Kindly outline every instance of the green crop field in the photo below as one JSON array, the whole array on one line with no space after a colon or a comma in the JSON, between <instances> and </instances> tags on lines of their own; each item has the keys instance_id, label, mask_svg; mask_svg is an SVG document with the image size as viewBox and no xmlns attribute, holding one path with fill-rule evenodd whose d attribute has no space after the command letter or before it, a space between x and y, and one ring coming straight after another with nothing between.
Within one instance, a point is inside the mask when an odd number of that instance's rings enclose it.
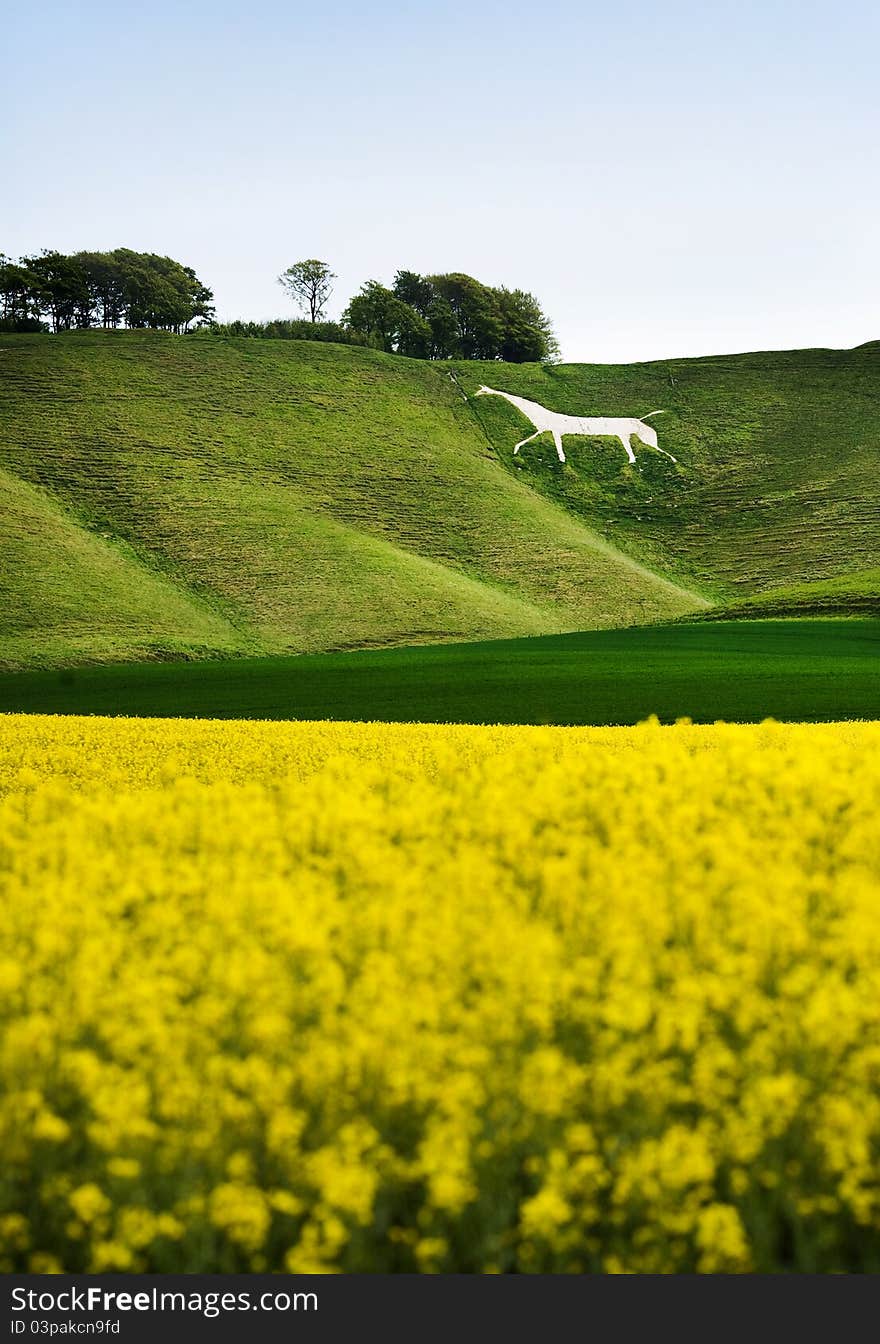
<instances>
[{"instance_id":1,"label":"green crop field","mask_svg":"<svg viewBox=\"0 0 880 1344\"><path fill-rule=\"evenodd\" d=\"M150 660L223 659L490 640L666 623L693 616L877 615L880 523L878 382L880 343L853 350L770 353L625 366L444 365L329 344L124 331L0 337L0 665L8 669ZM549 434L511 454L531 427L506 400L471 395L484 382L569 414L639 415L664 410L653 423L673 461L639 445L634 466L614 439L566 438L567 464L558 464Z\"/></svg>"},{"instance_id":2,"label":"green crop field","mask_svg":"<svg viewBox=\"0 0 880 1344\"><path fill-rule=\"evenodd\" d=\"M809 721L880 717L880 620L800 621L686 624L513 640L290 657L180 663L151 663L55 670L32 670L0 676L0 711L117 714L157 716L581 724L632 724L655 714L665 723L687 715L695 721L780 719Z\"/></svg>"}]
</instances>

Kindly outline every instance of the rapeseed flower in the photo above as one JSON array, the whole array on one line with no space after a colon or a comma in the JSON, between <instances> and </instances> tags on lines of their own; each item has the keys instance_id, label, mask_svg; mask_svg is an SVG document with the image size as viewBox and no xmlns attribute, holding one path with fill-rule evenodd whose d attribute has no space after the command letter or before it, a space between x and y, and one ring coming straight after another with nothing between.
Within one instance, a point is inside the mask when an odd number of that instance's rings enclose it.
<instances>
[{"instance_id":1,"label":"rapeseed flower","mask_svg":"<svg viewBox=\"0 0 880 1344\"><path fill-rule=\"evenodd\" d=\"M721 1272L880 1270L880 724L722 726L589 729L155 721L0 716L0 1270L65 1271Z\"/></svg>"}]
</instances>

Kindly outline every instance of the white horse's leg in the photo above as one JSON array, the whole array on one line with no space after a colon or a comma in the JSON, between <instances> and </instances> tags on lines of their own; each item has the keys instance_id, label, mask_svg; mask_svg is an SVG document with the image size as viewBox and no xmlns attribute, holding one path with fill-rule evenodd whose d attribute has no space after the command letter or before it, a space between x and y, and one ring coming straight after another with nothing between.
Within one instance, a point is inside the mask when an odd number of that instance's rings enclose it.
<instances>
[{"instance_id":1,"label":"white horse's leg","mask_svg":"<svg viewBox=\"0 0 880 1344\"><path fill-rule=\"evenodd\" d=\"M636 458L631 446L630 436L626 435L620 435L619 438L627 455L628 460L631 464L636 462Z\"/></svg>"},{"instance_id":2,"label":"white horse's leg","mask_svg":"<svg viewBox=\"0 0 880 1344\"><path fill-rule=\"evenodd\" d=\"M559 461L564 464L566 460L562 444L562 437L558 430L552 430L553 436Z\"/></svg>"},{"instance_id":3,"label":"white horse's leg","mask_svg":"<svg viewBox=\"0 0 880 1344\"><path fill-rule=\"evenodd\" d=\"M513 450L514 455L516 455L521 447L524 446L538 436L542 432L539 430L535 430L535 432L523 440L516 444Z\"/></svg>"}]
</instances>

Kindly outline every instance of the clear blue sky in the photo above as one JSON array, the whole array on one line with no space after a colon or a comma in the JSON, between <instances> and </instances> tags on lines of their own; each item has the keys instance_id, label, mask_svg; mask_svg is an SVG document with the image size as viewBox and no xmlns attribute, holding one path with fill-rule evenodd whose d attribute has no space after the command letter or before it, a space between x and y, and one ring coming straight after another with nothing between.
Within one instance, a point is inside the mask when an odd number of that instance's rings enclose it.
<instances>
[{"instance_id":1,"label":"clear blue sky","mask_svg":"<svg viewBox=\"0 0 880 1344\"><path fill-rule=\"evenodd\" d=\"M3 160L0 251L128 247L170 254L191 265L214 288L220 317L293 315L274 277L289 263L309 255L326 259L339 276L332 312L368 277L390 282L396 269L456 270L535 291L556 324L566 358L605 361L808 345L849 346L880 337L879 8L875 1L658 0L409 3L385 0L326 0L314 5L265 0L155 0L150 4L51 1L17 8L5 20Z\"/></svg>"}]
</instances>

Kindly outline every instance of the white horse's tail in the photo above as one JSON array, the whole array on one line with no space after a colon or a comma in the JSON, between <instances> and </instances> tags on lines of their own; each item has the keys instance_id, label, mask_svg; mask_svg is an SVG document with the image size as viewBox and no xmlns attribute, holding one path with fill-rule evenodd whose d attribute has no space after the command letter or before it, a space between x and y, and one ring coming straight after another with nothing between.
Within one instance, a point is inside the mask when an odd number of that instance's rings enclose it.
<instances>
[{"instance_id":1,"label":"white horse's tail","mask_svg":"<svg viewBox=\"0 0 880 1344\"><path fill-rule=\"evenodd\" d=\"M664 410L655 410L639 417L640 420L645 421L656 415L663 414L668 412Z\"/></svg>"}]
</instances>

